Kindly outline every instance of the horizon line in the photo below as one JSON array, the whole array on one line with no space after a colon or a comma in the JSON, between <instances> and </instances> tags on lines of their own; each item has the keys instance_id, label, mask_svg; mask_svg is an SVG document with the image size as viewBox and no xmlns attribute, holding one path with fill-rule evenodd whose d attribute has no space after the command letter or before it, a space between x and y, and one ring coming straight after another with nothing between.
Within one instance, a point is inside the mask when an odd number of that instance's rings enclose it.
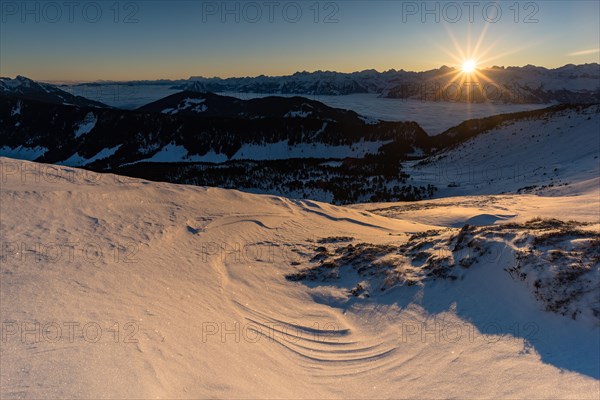
<instances>
[{"instance_id":1,"label":"horizon line","mask_svg":"<svg viewBox=\"0 0 600 400\"><path fill-rule=\"evenodd\" d=\"M380 74L390 72L424 73L438 70L446 68L456 70L461 66L450 66L443 64L438 68L419 71L413 71L391 68L387 70L378 70L373 68L348 72L343 72L332 70L321 70L321 69L310 71L304 70L295 72L285 75L267 75L263 74L252 76L233 76L224 78L219 76L207 77L200 75L192 75L186 78L177 78L175 79L163 78L128 80L111 80L107 79L87 80L57 80L33 79L26 76L18 74L13 78L6 76L0 76L2 78L15 79L20 76L39 82L54 84L74 84L97 83L111 83L115 84L139 82L165 81L169 82L186 81L194 79L218 79L222 80L233 79L255 79L260 77L273 78L280 78L289 77L298 74L333 73L349 75L372 71ZM531 64L527 64L519 66L502 66L496 65L477 68L479 70L501 69L522 68L528 67L543 68L549 70L555 70L570 66L600 65L598 62L577 64L569 63L554 68Z\"/></svg>"}]
</instances>

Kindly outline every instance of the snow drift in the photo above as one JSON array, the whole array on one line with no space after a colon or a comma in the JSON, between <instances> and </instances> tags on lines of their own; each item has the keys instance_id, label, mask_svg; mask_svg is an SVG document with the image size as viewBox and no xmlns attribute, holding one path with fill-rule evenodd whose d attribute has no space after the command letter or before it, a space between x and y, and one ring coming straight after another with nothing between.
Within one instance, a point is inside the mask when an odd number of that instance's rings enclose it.
<instances>
[{"instance_id":1,"label":"snow drift","mask_svg":"<svg viewBox=\"0 0 600 400\"><path fill-rule=\"evenodd\" d=\"M1 398L400 398L429 397L506 398L597 398L600 390L598 326L593 295L575 298L566 314L547 309L547 303L536 295L534 281L521 280L519 274L538 270L539 279L553 279L553 268L562 268L582 251L590 282L580 280L572 289L598 287L598 255L586 251L598 230L598 180L585 182L551 198L528 195L484 196L395 205L415 208L415 215L397 210L365 210L373 204L352 208L221 189L157 183L64 167L0 158L1 317ZM564 264L538 265L525 257L519 259L520 271L506 271L517 266L516 250L528 248L531 239L554 229L550 218L556 218L582 234L558 238L565 247ZM453 279L423 279L421 257L435 255L457 256ZM290 276L333 261L338 262L339 276L323 280L290 280ZM404 274L380 291L376 267L385 261ZM492 250L494 258L481 254L467 268L459 264L474 239L481 250ZM350 244L361 251L363 272L341 262ZM436 223L435 213L448 215ZM581 310L574 320L570 310Z\"/></svg>"}]
</instances>

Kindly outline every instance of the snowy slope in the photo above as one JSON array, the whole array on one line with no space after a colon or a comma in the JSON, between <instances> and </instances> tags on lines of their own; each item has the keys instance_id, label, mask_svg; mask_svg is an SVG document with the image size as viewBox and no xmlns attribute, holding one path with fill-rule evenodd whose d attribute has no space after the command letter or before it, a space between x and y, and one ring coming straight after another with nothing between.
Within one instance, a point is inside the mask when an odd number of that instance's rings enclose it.
<instances>
[{"instance_id":1,"label":"snowy slope","mask_svg":"<svg viewBox=\"0 0 600 400\"><path fill-rule=\"evenodd\" d=\"M266 160L289 159L288 163L235 163L216 167L174 166L162 169L143 166L137 169L120 170L122 174L156 180L234 188L255 193L279 194L288 197L308 198L340 204L374 201L393 201L475 194L521 193L544 193L553 188L561 188L600 175L600 106L561 105L539 110L499 115L466 121L440 134L419 142L421 149L433 149L425 152L412 151L402 158L401 149L388 148L389 158L379 154L376 158L385 167L401 164L401 168L382 177L370 172L370 185L360 187L355 171L371 171L368 165L352 166L351 162L332 164L322 163L317 167L306 162L291 162L290 157L325 157L330 154L339 159L344 155L361 156L369 152L374 153L378 144L365 142L348 149L308 145L288 147L283 143L264 146L246 146L233 155L233 160L246 158ZM177 159L174 152L159 152L181 161L220 161L219 155L210 153L204 158L196 158L182 150ZM349 168L353 175L343 175ZM412 157L421 159L409 161Z\"/></svg>"},{"instance_id":2,"label":"snowy slope","mask_svg":"<svg viewBox=\"0 0 600 400\"><path fill-rule=\"evenodd\" d=\"M483 241L482 247L499 249L493 262L483 257L460 271L460 279L425 279L415 261L396 265L399 274L414 276L413 284L389 285L385 292L364 294L380 275L367 276L382 258L407 257L422 240L426 252L459 233L459 220L391 217L315 202L246 194L229 190L156 183L68 168L0 158L0 236L2 240L0 275L2 330L0 397L5 398L543 398L597 398L600 392L598 320L585 300L573 303L586 317L573 318L547 310L528 282L515 279L505 268L515 266L516 246L526 245L493 232L494 224L462 234ZM578 192L539 201L537 196L503 196L503 220L520 222L539 215L577 220L578 229L589 231L569 240L584 245L597 230L598 184L581 182ZM328 268L317 260L324 258L340 263L341 257L362 257L365 270L336 266L340 279L307 281L290 279L296 274L315 268ZM486 220L497 204L492 201L463 212L460 218ZM538 235L544 228L514 226L501 229L523 229L522 235ZM590 285L597 285L597 260L589 272ZM359 249L376 249L349 255L349 242ZM365 280L363 289L352 286L358 278ZM407 248L405 256L396 251Z\"/></svg>"},{"instance_id":3,"label":"snowy slope","mask_svg":"<svg viewBox=\"0 0 600 400\"><path fill-rule=\"evenodd\" d=\"M0 97L16 97L22 99L33 100L47 103L69 105L99 108L108 108L105 104L80 96L74 95L53 85L34 81L28 78L22 76L18 76L13 79L0 77Z\"/></svg>"},{"instance_id":4,"label":"snowy slope","mask_svg":"<svg viewBox=\"0 0 600 400\"><path fill-rule=\"evenodd\" d=\"M190 155L186 148L172 143L165 146L151 157L137 161L128 165L146 162L202 162L221 163L231 160L253 160L257 161L270 160L283 160L291 158L313 158L330 159L334 154L336 158L354 157L361 158L368 154L377 154L379 148L392 141L361 141L352 146L302 143L291 146L287 140L274 143L260 144L244 144L230 159L224 154L211 151L204 155ZM85 164L70 164L65 161L65 165L84 165L93 161L83 160Z\"/></svg>"},{"instance_id":5,"label":"snowy slope","mask_svg":"<svg viewBox=\"0 0 600 400\"><path fill-rule=\"evenodd\" d=\"M439 197L472 194L490 194L521 191L528 192L536 192L593 178L600 175L600 106L597 105L578 109L567 109L529 118L507 121L464 142L418 162L406 165L411 178L411 182L417 184L432 184L439 188L435 195ZM446 135L452 136L455 131L449 130Z\"/></svg>"}]
</instances>

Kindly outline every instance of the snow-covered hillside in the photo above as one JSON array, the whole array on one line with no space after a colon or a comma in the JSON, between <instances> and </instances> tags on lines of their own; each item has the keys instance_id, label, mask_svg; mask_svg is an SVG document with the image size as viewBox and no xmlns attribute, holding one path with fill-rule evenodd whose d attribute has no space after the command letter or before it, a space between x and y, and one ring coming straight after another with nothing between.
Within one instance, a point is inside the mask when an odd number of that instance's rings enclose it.
<instances>
[{"instance_id":1,"label":"snow-covered hillside","mask_svg":"<svg viewBox=\"0 0 600 400\"><path fill-rule=\"evenodd\" d=\"M241 189L311 198L342 203L357 202L376 195L375 200L413 200L423 197L431 188L404 186L406 176L401 173L399 161L430 153L432 139L415 122L384 122L365 118L352 111L328 107L322 103L301 97L271 97L246 100L212 94L182 92L147 105L135 111L74 107L0 96L0 155L56 164L89 168L96 171L112 172L146 179ZM385 178L392 188L384 193L379 192Z\"/></svg>"},{"instance_id":2,"label":"snow-covered hillside","mask_svg":"<svg viewBox=\"0 0 600 400\"><path fill-rule=\"evenodd\" d=\"M22 99L32 100L47 103L98 108L108 108L105 104L80 96L74 95L55 86L47 83L37 82L22 76L18 76L13 79L4 77L0 77L0 96L5 97L14 97Z\"/></svg>"},{"instance_id":3,"label":"snow-covered hillside","mask_svg":"<svg viewBox=\"0 0 600 400\"><path fill-rule=\"evenodd\" d=\"M598 291L598 179L579 182L550 197L531 195L484 196L399 204L416 212L353 209L312 202L220 189L158 183L0 157L1 316L0 397L7 398L551 398L596 399L600 393ZM553 254L547 247L551 240L562 253Z\"/></svg>"},{"instance_id":4,"label":"snow-covered hillside","mask_svg":"<svg viewBox=\"0 0 600 400\"><path fill-rule=\"evenodd\" d=\"M279 194L287 197L308 198L340 204L406 200L474 194L521 193L541 193L553 188L560 188L600 175L600 106L595 106L562 105L539 110L501 115L466 121L436 136L428 137L429 143L420 141L420 148L430 149L428 153L415 151L402 158L400 149L387 148L389 156L381 154L374 158L380 161L379 169L401 164L397 171L375 172L373 167L357 161L340 159L343 154L357 154L331 148L315 147L304 149L304 153L283 146L253 147L250 158L288 158L284 161L260 162L237 162L216 166L175 165L151 169L144 165L119 171L123 174L157 180L233 188L258 193ZM339 160L310 161L290 158L314 154L324 158L328 152ZM365 172L369 184L364 186L355 174L359 171ZM368 149L367 142L357 145L356 149ZM243 158L240 151L234 158ZM212 161L220 161L212 155Z\"/></svg>"},{"instance_id":5,"label":"snow-covered hillside","mask_svg":"<svg viewBox=\"0 0 600 400\"><path fill-rule=\"evenodd\" d=\"M411 176L410 182L418 185L431 184L438 188L437 197L473 194L489 194L520 191L526 193L543 191L549 188L559 187L600 176L600 106L596 105L579 109L572 108L547 114L507 121L466 141L420 161L407 164L407 171ZM465 124L443 134L450 137L462 134L468 134L469 125Z\"/></svg>"}]
</instances>

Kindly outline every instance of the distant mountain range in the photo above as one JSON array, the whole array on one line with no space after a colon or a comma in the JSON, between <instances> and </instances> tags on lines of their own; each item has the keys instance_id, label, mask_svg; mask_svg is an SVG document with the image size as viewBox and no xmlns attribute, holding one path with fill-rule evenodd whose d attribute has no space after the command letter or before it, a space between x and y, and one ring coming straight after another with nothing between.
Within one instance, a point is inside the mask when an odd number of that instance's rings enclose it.
<instances>
[{"instance_id":1,"label":"distant mountain range","mask_svg":"<svg viewBox=\"0 0 600 400\"><path fill-rule=\"evenodd\" d=\"M542 104L573 102L588 103L600 101L600 64L595 63L579 65L569 64L559 68L551 69L529 65L522 67L495 67L482 69L475 75L464 75L460 70L444 66L438 69L421 72L400 71L392 70L381 72L370 70L351 73L343 73L326 71L300 72L287 76L267 76L232 78L216 78L192 77L186 80L171 81L167 80L122 82L120 84L132 86L141 85L165 85L181 91L212 92L228 92L316 95L342 95L360 93L373 93L390 98L408 98L428 101L471 102L494 102L512 104L537 103ZM97 86L113 84L116 82L95 82Z\"/></svg>"}]
</instances>

